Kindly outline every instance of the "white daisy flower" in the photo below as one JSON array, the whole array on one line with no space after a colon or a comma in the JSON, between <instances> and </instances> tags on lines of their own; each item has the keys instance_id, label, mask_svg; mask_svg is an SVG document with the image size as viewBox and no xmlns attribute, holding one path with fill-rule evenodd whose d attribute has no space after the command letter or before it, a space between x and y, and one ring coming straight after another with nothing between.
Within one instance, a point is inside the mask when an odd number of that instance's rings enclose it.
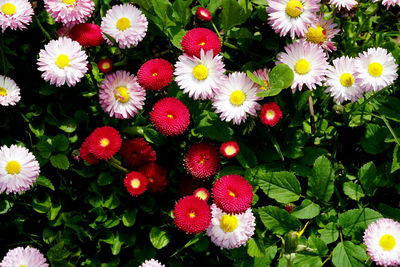
<instances>
[{"instance_id":1,"label":"white daisy flower","mask_svg":"<svg viewBox=\"0 0 400 267\"><path fill-rule=\"evenodd\" d=\"M47 10L55 20L57 22L64 24L69 24L73 25L81 23L86 21L86 19L92 15L95 5L92 0L44 0L46 12Z\"/></svg>"},{"instance_id":2,"label":"white daisy flower","mask_svg":"<svg viewBox=\"0 0 400 267\"><path fill-rule=\"evenodd\" d=\"M305 39L306 41L320 45L325 51L331 52L336 50L335 43L331 40L336 34L340 32L340 29L334 28L338 25L333 23L333 19L329 20L325 20L321 14L312 24L310 24L305 35Z\"/></svg>"},{"instance_id":3,"label":"white daisy flower","mask_svg":"<svg viewBox=\"0 0 400 267\"><path fill-rule=\"evenodd\" d=\"M220 209L213 203L211 207L212 218L211 223L209 227L206 232L208 236L210 236L211 240L214 244L218 246L222 249L230 249L237 248L245 244L251 237L254 233L255 227L255 218L252 212L251 208L247 209L244 213L238 214L229 214L224 212Z\"/></svg>"},{"instance_id":4,"label":"white daisy flower","mask_svg":"<svg viewBox=\"0 0 400 267\"><path fill-rule=\"evenodd\" d=\"M134 6L130 4L124 4L120 5L116 5L107 11L106 16L102 18L101 27L102 31L106 34L110 36L115 39L120 48L128 48L136 46L145 36L147 31L148 22L145 16L139 9ZM113 43L104 35L105 40L110 44Z\"/></svg>"},{"instance_id":5,"label":"white daisy flower","mask_svg":"<svg viewBox=\"0 0 400 267\"><path fill-rule=\"evenodd\" d=\"M81 79L87 71L87 66L88 62L86 53L82 49L81 44L66 37L61 37L57 40L52 40L44 47L46 48L40 50L38 62L38 70L43 72L41 76L44 80L56 85L58 87L66 84L71 87L81 80Z\"/></svg>"},{"instance_id":6,"label":"white daisy flower","mask_svg":"<svg viewBox=\"0 0 400 267\"><path fill-rule=\"evenodd\" d=\"M352 10L351 9L358 5L358 1L356 0L330 0L329 3L330 4L334 5L337 9L342 10L340 9L344 8L348 10Z\"/></svg>"},{"instance_id":7,"label":"white daisy flower","mask_svg":"<svg viewBox=\"0 0 400 267\"><path fill-rule=\"evenodd\" d=\"M239 124L245 121L248 114L256 116L258 111L261 107L256 101L262 99L256 96L259 88L247 77L245 73L239 72L232 73L225 79L213 100L213 106L218 114L220 112L220 119L227 121L233 121L234 124Z\"/></svg>"},{"instance_id":8,"label":"white daisy flower","mask_svg":"<svg viewBox=\"0 0 400 267\"><path fill-rule=\"evenodd\" d=\"M48 267L49 265L46 259L42 253L38 249L34 248L27 246L29 247L18 247L9 250L3 259L0 263L0 267Z\"/></svg>"},{"instance_id":9,"label":"white daisy flower","mask_svg":"<svg viewBox=\"0 0 400 267\"><path fill-rule=\"evenodd\" d=\"M321 47L315 44L300 40L285 47L285 52L280 53L278 56L278 60L277 64L282 63L286 64L294 71L294 80L291 86L294 93L297 89L301 91L305 84L309 90L315 90L317 85L321 85L324 80L327 73L328 63L326 54Z\"/></svg>"},{"instance_id":10,"label":"white daisy flower","mask_svg":"<svg viewBox=\"0 0 400 267\"><path fill-rule=\"evenodd\" d=\"M32 7L29 1L25 0L0 0L0 26L3 33L8 26L13 30L18 29L25 29L28 24L32 21L32 16L34 12Z\"/></svg>"},{"instance_id":11,"label":"white daisy flower","mask_svg":"<svg viewBox=\"0 0 400 267\"><path fill-rule=\"evenodd\" d=\"M148 260L147 260L140 265L139 267L164 267L166 266L158 261L159 260L152 259Z\"/></svg>"},{"instance_id":12,"label":"white daisy flower","mask_svg":"<svg viewBox=\"0 0 400 267\"><path fill-rule=\"evenodd\" d=\"M400 266L400 223L391 219L383 218L377 220L369 225L368 226L364 233L364 243L367 247L367 251L371 258L377 265L384 266Z\"/></svg>"},{"instance_id":13,"label":"white daisy flower","mask_svg":"<svg viewBox=\"0 0 400 267\"><path fill-rule=\"evenodd\" d=\"M32 185L36 180L39 175L40 170L38 162L32 153L27 149L23 147L15 145L11 145L11 147L9 147L5 146L0 147L0 193L6 192L6 194L27 191Z\"/></svg>"},{"instance_id":14,"label":"white daisy flower","mask_svg":"<svg viewBox=\"0 0 400 267\"><path fill-rule=\"evenodd\" d=\"M212 56L214 51L210 50L205 53L203 49L201 49L200 58L188 56L186 54L179 56L178 61L175 65L175 70L174 75L177 75L175 80L184 93L186 93L195 100L200 99L205 100L213 97L217 88L219 88L225 76L224 75L225 70L221 55Z\"/></svg>"},{"instance_id":15,"label":"white daisy flower","mask_svg":"<svg viewBox=\"0 0 400 267\"><path fill-rule=\"evenodd\" d=\"M357 101L361 96L362 98L363 91L360 85L360 80L355 77L355 59L347 56L343 56L332 61L333 66L329 66L328 71L326 84L328 87L325 92L329 92L334 99L336 101L340 103L344 101L349 100L353 102Z\"/></svg>"},{"instance_id":16,"label":"white daisy flower","mask_svg":"<svg viewBox=\"0 0 400 267\"><path fill-rule=\"evenodd\" d=\"M4 106L13 105L20 101L20 89L15 82L15 81L8 77L0 75L0 105Z\"/></svg>"},{"instance_id":17,"label":"white daisy flower","mask_svg":"<svg viewBox=\"0 0 400 267\"><path fill-rule=\"evenodd\" d=\"M386 49L378 47L379 48L370 48L362 53L360 53L355 64L356 68L356 75L361 81L361 86L366 92L371 91L378 91L392 84L398 77L397 72L397 65L391 53L389 53Z\"/></svg>"}]
</instances>

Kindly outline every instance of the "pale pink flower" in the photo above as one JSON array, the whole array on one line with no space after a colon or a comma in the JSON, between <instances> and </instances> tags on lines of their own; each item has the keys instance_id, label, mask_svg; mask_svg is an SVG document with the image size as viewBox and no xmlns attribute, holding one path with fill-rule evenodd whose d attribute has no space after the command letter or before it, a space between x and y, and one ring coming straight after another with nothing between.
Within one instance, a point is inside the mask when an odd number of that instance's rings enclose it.
<instances>
[{"instance_id":1,"label":"pale pink flower","mask_svg":"<svg viewBox=\"0 0 400 267\"><path fill-rule=\"evenodd\" d=\"M47 10L55 20L57 22L64 24L76 24L84 22L92 15L95 6L93 0L44 0L46 12Z\"/></svg>"},{"instance_id":2,"label":"pale pink flower","mask_svg":"<svg viewBox=\"0 0 400 267\"><path fill-rule=\"evenodd\" d=\"M29 247L22 248L24 247L19 247L9 250L4 258L0 264L0 267L19 267L23 266L30 267L47 267L49 266L46 261L46 259L42 253L38 249L27 246Z\"/></svg>"},{"instance_id":3,"label":"pale pink flower","mask_svg":"<svg viewBox=\"0 0 400 267\"><path fill-rule=\"evenodd\" d=\"M3 33L8 27L13 30L20 29L25 29L28 24L32 21L32 16L34 12L32 7L29 1L25 0L0 0L0 26Z\"/></svg>"}]
</instances>

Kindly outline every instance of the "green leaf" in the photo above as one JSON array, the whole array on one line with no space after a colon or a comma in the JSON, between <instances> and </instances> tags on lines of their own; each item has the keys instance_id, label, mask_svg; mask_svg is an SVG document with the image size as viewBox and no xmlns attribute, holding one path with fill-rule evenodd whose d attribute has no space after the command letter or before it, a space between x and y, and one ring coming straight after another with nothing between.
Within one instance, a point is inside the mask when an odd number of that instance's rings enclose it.
<instances>
[{"instance_id":1,"label":"green leaf","mask_svg":"<svg viewBox=\"0 0 400 267\"><path fill-rule=\"evenodd\" d=\"M336 241L338 239L339 235L339 231L338 231L335 223L331 222L324 226L326 227L317 231L321 234L320 239L326 243L327 244L329 244Z\"/></svg>"},{"instance_id":2,"label":"green leaf","mask_svg":"<svg viewBox=\"0 0 400 267\"><path fill-rule=\"evenodd\" d=\"M364 189L366 194L370 196L372 196L373 195L376 188L376 186L374 182L378 175L375 165L373 162L369 162L365 164L360 168L358 175L360 182Z\"/></svg>"},{"instance_id":3,"label":"green leaf","mask_svg":"<svg viewBox=\"0 0 400 267\"><path fill-rule=\"evenodd\" d=\"M69 161L66 155L62 154L56 154L58 155L51 156L50 159L51 164L55 167L63 170L67 170L69 167Z\"/></svg>"},{"instance_id":4,"label":"green leaf","mask_svg":"<svg viewBox=\"0 0 400 267\"><path fill-rule=\"evenodd\" d=\"M160 133L154 129L152 128L143 128L143 135L146 140L147 141L151 143L158 144L162 144L166 142L166 138Z\"/></svg>"},{"instance_id":5,"label":"green leaf","mask_svg":"<svg viewBox=\"0 0 400 267\"><path fill-rule=\"evenodd\" d=\"M400 221L400 210L399 208L395 208L390 206L383 203L381 203L378 205L378 209L381 214L386 218L391 218L395 220Z\"/></svg>"},{"instance_id":6,"label":"green leaf","mask_svg":"<svg viewBox=\"0 0 400 267\"><path fill-rule=\"evenodd\" d=\"M248 147L245 143L240 142L239 144L240 150L236 157L236 158L242 166L242 167L247 168L251 168L256 166L257 164L257 159L255 154L253 150Z\"/></svg>"},{"instance_id":7,"label":"green leaf","mask_svg":"<svg viewBox=\"0 0 400 267\"><path fill-rule=\"evenodd\" d=\"M13 203L5 199L4 199L0 201L0 214L4 214L6 213L12 208L13 204Z\"/></svg>"},{"instance_id":8,"label":"green leaf","mask_svg":"<svg viewBox=\"0 0 400 267\"><path fill-rule=\"evenodd\" d=\"M54 148L54 149L62 152L67 150L69 145L69 141L67 137L66 136L61 134L54 137L52 141L52 145Z\"/></svg>"},{"instance_id":9,"label":"green leaf","mask_svg":"<svg viewBox=\"0 0 400 267\"><path fill-rule=\"evenodd\" d=\"M52 183L49 179L44 176L39 176L36 181L36 184L40 185L44 187L46 187L54 191L55 189L54 185Z\"/></svg>"},{"instance_id":10,"label":"green leaf","mask_svg":"<svg viewBox=\"0 0 400 267\"><path fill-rule=\"evenodd\" d=\"M311 236L308 240L309 247L315 249L315 253L316 253L320 256L325 256L329 251L329 250L325 242L319 238L318 238L315 236Z\"/></svg>"},{"instance_id":11,"label":"green leaf","mask_svg":"<svg viewBox=\"0 0 400 267\"><path fill-rule=\"evenodd\" d=\"M221 121L219 117L213 112L207 111L209 110L204 110L200 115L200 119L198 123L198 131L204 136L217 141L224 142L231 140L234 131L230 128L228 123Z\"/></svg>"},{"instance_id":12,"label":"green leaf","mask_svg":"<svg viewBox=\"0 0 400 267\"><path fill-rule=\"evenodd\" d=\"M397 143L396 145L393 152L393 158L391 168L391 173L393 173L398 170L400 169L400 151L399 146Z\"/></svg>"},{"instance_id":13,"label":"green leaf","mask_svg":"<svg viewBox=\"0 0 400 267\"><path fill-rule=\"evenodd\" d=\"M247 252L250 257L265 257L265 248L263 243L261 239L258 239L256 240L252 238L247 241Z\"/></svg>"},{"instance_id":14,"label":"green leaf","mask_svg":"<svg viewBox=\"0 0 400 267\"><path fill-rule=\"evenodd\" d=\"M191 5L192 1L193 0L186 0L188 1L182 0L177 0L172 3L173 12L172 17L174 18L175 22L176 22L182 25L182 27L185 27L186 25L190 20L191 15L189 7Z\"/></svg>"},{"instance_id":15,"label":"green leaf","mask_svg":"<svg viewBox=\"0 0 400 267\"><path fill-rule=\"evenodd\" d=\"M267 206L259 209L259 213L260 217L266 228L270 229L273 233L281 235L286 233L292 230L297 230L301 225L299 220L293 216L289 214L286 210L273 206Z\"/></svg>"},{"instance_id":16,"label":"green leaf","mask_svg":"<svg viewBox=\"0 0 400 267\"><path fill-rule=\"evenodd\" d=\"M127 227L130 227L134 225L136 221L136 217L137 211L136 209L126 209L124 213L122 219L123 225Z\"/></svg>"},{"instance_id":17,"label":"green leaf","mask_svg":"<svg viewBox=\"0 0 400 267\"><path fill-rule=\"evenodd\" d=\"M368 258L366 253L364 249L360 247L349 241L345 241L338 244L333 251L332 258L332 263L337 267L361 267L366 266L365 262Z\"/></svg>"},{"instance_id":18,"label":"green leaf","mask_svg":"<svg viewBox=\"0 0 400 267\"><path fill-rule=\"evenodd\" d=\"M297 207L292 211L291 215L295 216L296 218L303 219L311 219L319 215L320 211L320 207L319 205L312 202L311 200L305 199L301 204L301 205Z\"/></svg>"},{"instance_id":19,"label":"green leaf","mask_svg":"<svg viewBox=\"0 0 400 267\"><path fill-rule=\"evenodd\" d=\"M364 194L361 186L352 182L345 182L343 185L343 190L346 195L350 198L357 201L361 199L361 198L365 196L365 194Z\"/></svg>"},{"instance_id":20,"label":"green leaf","mask_svg":"<svg viewBox=\"0 0 400 267\"><path fill-rule=\"evenodd\" d=\"M111 184L114 180L114 178L110 173L106 172L101 172L98 177L97 179L97 183L101 186L103 186Z\"/></svg>"},{"instance_id":21,"label":"green leaf","mask_svg":"<svg viewBox=\"0 0 400 267\"><path fill-rule=\"evenodd\" d=\"M60 122L59 129L60 129L67 133L71 133L75 131L77 127L77 125L75 121L73 119L69 118L65 118Z\"/></svg>"},{"instance_id":22,"label":"green leaf","mask_svg":"<svg viewBox=\"0 0 400 267\"><path fill-rule=\"evenodd\" d=\"M314 163L312 176L310 176L308 182L309 188L307 194L317 199L325 202L329 201L334 191L334 172L331 165L330 161L324 156L319 156Z\"/></svg>"},{"instance_id":23,"label":"green leaf","mask_svg":"<svg viewBox=\"0 0 400 267\"><path fill-rule=\"evenodd\" d=\"M150 233L149 237L152 244L156 249L160 249L166 246L167 246L170 241L170 236L166 233L168 232L164 231L157 227L153 227L150 232Z\"/></svg>"},{"instance_id":24,"label":"green leaf","mask_svg":"<svg viewBox=\"0 0 400 267\"><path fill-rule=\"evenodd\" d=\"M301 254L297 253L293 261L293 267L318 267L322 266L322 261L320 257L318 256L314 256Z\"/></svg>"},{"instance_id":25,"label":"green leaf","mask_svg":"<svg viewBox=\"0 0 400 267\"><path fill-rule=\"evenodd\" d=\"M267 248L266 249L264 253L266 255L263 257L256 257L254 260L254 266L252 267L262 267L269 266L273 261L273 260L275 257L278 249L276 245L272 245Z\"/></svg>"},{"instance_id":26,"label":"green leaf","mask_svg":"<svg viewBox=\"0 0 400 267\"><path fill-rule=\"evenodd\" d=\"M366 130L365 134L361 139L361 144L364 150L368 153L376 155L377 154L381 153L387 149L389 145L388 144L384 142L386 138L389 134L389 130L385 127L383 127L379 125L370 123L366 125Z\"/></svg>"},{"instance_id":27,"label":"green leaf","mask_svg":"<svg viewBox=\"0 0 400 267\"><path fill-rule=\"evenodd\" d=\"M250 13L246 13L245 9L242 8L239 4L237 0L223 0L222 3L223 9L221 15L221 22L225 31L229 30L233 27L240 24L244 23L247 19L249 17Z\"/></svg>"},{"instance_id":28,"label":"green leaf","mask_svg":"<svg viewBox=\"0 0 400 267\"><path fill-rule=\"evenodd\" d=\"M348 236L353 236L357 234L357 232L361 232L365 230L369 224L383 217L379 212L368 208L361 208L359 209L355 209L347 211L339 215L338 223L343 229L343 233Z\"/></svg>"},{"instance_id":29,"label":"green leaf","mask_svg":"<svg viewBox=\"0 0 400 267\"><path fill-rule=\"evenodd\" d=\"M169 26L173 26L176 24L171 20L172 14L172 7L171 3L167 0L151 0L154 10L156 14L161 20L162 24L159 25L155 20L154 23L162 30Z\"/></svg>"},{"instance_id":30,"label":"green leaf","mask_svg":"<svg viewBox=\"0 0 400 267\"><path fill-rule=\"evenodd\" d=\"M260 97L265 97L274 96L278 94L284 89L289 87L293 83L294 77L294 73L287 64L279 64L273 68L269 74L269 82L270 88L261 92L260 92L256 95Z\"/></svg>"},{"instance_id":31,"label":"green leaf","mask_svg":"<svg viewBox=\"0 0 400 267\"><path fill-rule=\"evenodd\" d=\"M270 172L266 173L264 177L260 177L259 184L264 193L270 197L281 203L287 203L296 201L300 198L301 190L300 184L296 177L293 173L284 171L280 172Z\"/></svg>"},{"instance_id":32,"label":"green leaf","mask_svg":"<svg viewBox=\"0 0 400 267\"><path fill-rule=\"evenodd\" d=\"M36 146L39 151L39 154L44 158L48 159L53 151L53 147L48 142L44 141L40 141Z\"/></svg>"}]
</instances>

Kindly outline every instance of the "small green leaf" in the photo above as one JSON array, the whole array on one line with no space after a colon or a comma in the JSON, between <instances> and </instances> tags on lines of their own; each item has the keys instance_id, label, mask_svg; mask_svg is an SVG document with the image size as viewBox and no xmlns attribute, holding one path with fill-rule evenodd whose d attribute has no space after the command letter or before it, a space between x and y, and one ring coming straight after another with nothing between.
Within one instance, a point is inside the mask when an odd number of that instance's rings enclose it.
<instances>
[{"instance_id":1,"label":"small green leaf","mask_svg":"<svg viewBox=\"0 0 400 267\"><path fill-rule=\"evenodd\" d=\"M241 141L239 144L240 150L236 157L236 158L242 166L242 167L247 168L251 168L256 166L257 164L257 159L255 154L253 150L248 147L245 143L241 143Z\"/></svg>"},{"instance_id":2,"label":"small green leaf","mask_svg":"<svg viewBox=\"0 0 400 267\"><path fill-rule=\"evenodd\" d=\"M366 266L365 262L367 259L367 255L364 249L360 247L349 241L345 241L338 244L333 251L332 258L332 263L337 267L362 267Z\"/></svg>"},{"instance_id":3,"label":"small green leaf","mask_svg":"<svg viewBox=\"0 0 400 267\"><path fill-rule=\"evenodd\" d=\"M265 248L263 243L261 239L258 239L256 240L252 238L247 241L247 252L250 257L265 257Z\"/></svg>"},{"instance_id":4,"label":"small green leaf","mask_svg":"<svg viewBox=\"0 0 400 267\"><path fill-rule=\"evenodd\" d=\"M204 136L217 141L224 142L228 141L231 139L234 132L229 126L230 125L226 122L221 121L219 117L213 112L204 109L200 115L200 119L198 123L198 131Z\"/></svg>"},{"instance_id":5,"label":"small green leaf","mask_svg":"<svg viewBox=\"0 0 400 267\"><path fill-rule=\"evenodd\" d=\"M254 260L254 266L252 267L262 267L269 266L273 261L273 260L275 257L278 249L276 245L272 245L265 249L265 253L264 251L265 256L263 257L256 257Z\"/></svg>"},{"instance_id":6,"label":"small green leaf","mask_svg":"<svg viewBox=\"0 0 400 267\"><path fill-rule=\"evenodd\" d=\"M55 189L54 185L52 183L49 179L44 176L39 176L36 181L37 184L48 188L54 191Z\"/></svg>"},{"instance_id":7,"label":"small green leaf","mask_svg":"<svg viewBox=\"0 0 400 267\"><path fill-rule=\"evenodd\" d=\"M58 155L51 156L50 159L51 164L55 167L63 170L67 170L69 167L69 161L66 155L62 154L56 154Z\"/></svg>"},{"instance_id":8,"label":"small green leaf","mask_svg":"<svg viewBox=\"0 0 400 267\"><path fill-rule=\"evenodd\" d=\"M264 193L270 197L281 203L287 203L296 201L300 198L301 190L300 184L295 175L289 172L284 171L282 172L270 172L266 173L264 177L260 177L259 184Z\"/></svg>"},{"instance_id":9,"label":"small green leaf","mask_svg":"<svg viewBox=\"0 0 400 267\"><path fill-rule=\"evenodd\" d=\"M286 210L273 206L267 206L259 209L259 213L260 217L266 228L270 229L273 233L281 235L286 233L292 230L297 230L301 225L299 220L293 216L289 214Z\"/></svg>"},{"instance_id":10,"label":"small green leaf","mask_svg":"<svg viewBox=\"0 0 400 267\"><path fill-rule=\"evenodd\" d=\"M64 135L58 135L54 137L52 141L52 145L54 148L54 149L62 152L67 150L69 145L69 141L67 137Z\"/></svg>"},{"instance_id":11,"label":"small green leaf","mask_svg":"<svg viewBox=\"0 0 400 267\"><path fill-rule=\"evenodd\" d=\"M221 15L221 22L225 31L229 30L233 27L240 24L244 23L251 14L249 13L251 12L247 13L245 9L241 7L237 0L223 0L222 3L223 9Z\"/></svg>"},{"instance_id":12,"label":"small green leaf","mask_svg":"<svg viewBox=\"0 0 400 267\"><path fill-rule=\"evenodd\" d=\"M156 249L160 249L166 246L167 246L170 241L170 236L164 231L157 227L153 227L150 232L150 233L149 237L152 244Z\"/></svg>"},{"instance_id":13,"label":"small green leaf","mask_svg":"<svg viewBox=\"0 0 400 267\"><path fill-rule=\"evenodd\" d=\"M387 149L389 145L389 144L385 143L384 141L389 134L389 130L385 127L380 126L380 125L370 123L366 125L366 130L365 134L361 139L361 144L363 148L367 153L376 155L377 154L381 153Z\"/></svg>"},{"instance_id":14,"label":"small green leaf","mask_svg":"<svg viewBox=\"0 0 400 267\"><path fill-rule=\"evenodd\" d=\"M364 189L366 194L370 196L372 196L373 195L376 188L376 186L374 182L377 178L378 174L374 163L372 162L368 162L361 167L358 174L360 182Z\"/></svg>"},{"instance_id":15,"label":"small green leaf","mask_svg":"<svg viewBox=\"0 0 400 267\"><path fill-rule=\"evenodd\" d=\"M77 127L77 126L76 122L73 119L69 118L65 118L61 123L61 125L59 125L59 129L60 129L67 133L71 133L75 131Z\"/></svg>"},{"instance_id":16,"label":"small green leaf","mask_svg":"<svg viewBox=\"0 0 400 267\"><path fill-rule=\"evenodd\" d=\"M269 74L269 82L270 88L261 92L260 92L256 95L260 97L265 97L274 96L278 94L284 89L289 87L293 83L294 77L294 73L287 64L279 64L273 68Z\"/></svg>"},{"instance_id":17,"label":"small green leaf","mask_svg":"<svg viewBox=\"0 0 400 267\"><path fill-rule=\"evenodd\" d=\"M391 173L393 173L398 170L400 169L400 151L399 146L397 143L396 145L393 152L393 157L391 169Z\"/></svg>"},{"instance_id":18,"label":"small green leaf","mask_svg":"<svg viewBox=\"0 0 400 267\"><path fill-rule=\"evenodd\" d=\"M383 217L379 212L368 208L361 208L359 209L355 209L347 211L339 215L339 219L338 221L339 225L343 228L343 233L348 236L355 236L356 232L361 232L365 230L369 224Z\"/></svg>"},{"instance_id":19,"label":"small green leaf","mask_svg":"<svg viewBox=\"0 0 400 267\"><path fill-rule=\"evenodd\" d=\"M38 148L39 152L40 155L44 158L48 159L53 151L53 146L48 143L49 142L44 141L40 141L36 146Z\"/></svg>"},{"instance_id":20,"label":"small green leaf","mask_svg":"<svg viewBox=\"0 0 400 267\"><path fill-rule=\"evenodd\" d=\"M300 219L311 219L319 215L320 211L320 207L319 205L312 202L311 200L305 199L301 204L301 205L295 208L291 214L292 215Z\"/></svg>"},{"instance_id":21,"label":"small green leaf","mask_svg":"<svg viewBox=\"0 0 400 267\"><path fill-rule=\"evenodd\" d=\"M365 194L364 194L361 186L352 182L345 182L343 185L343 190L346 195L350 198L357 201L361 199L361 198L365 196Z\"/></svg>"},{"instance_id":22,"label":"small green leaf","mask_svg":"<svg viewBox=\"0 0 400 267\"><path fill-rule=\"evenodd\" d=\"M320 257L318 256L314 256L301 254L297 253L293 261L293 267L318 267L322 266L322 261Z\"/></svg>"},{"instance_id":23,"label":"small green leaf","mask_svg":"<svg viewBox=\"0 0 400 267\"><path fill-rule=\"evenodd\" d=\"M0 214L4 214L8 212L12 207L13 205L13 203L8 201L4 199L0 201Z\"/></svg>"},{"instance_id":24,"label":"small green leaf","mask_svg":"<svg viewBox=\"0 0 400 267\"><path fill-rule=\"evenodd\" d=\"M313 174L309 178L308 184L309 188L307 194L317 199L325 202L329 201L334 191L334 172L331 165L330 161L324 156L319 156L314 163Z\"/></svg>"},{"instance_id":25,"label":"small green leaf","mask_svg":"<svg viewBox=\"0 0 400 267\"><path fill-rule=\"evenodd\" d=\"M339 231L338 231L335 223L331 222L324 226L326 227L317 231L322 235L320 237L322 241L323 241L327 244L329 244L336 241L338 239L339 235Z\"/></svg>"},{"instance_id":26,"label":"small green leaf","mask_svg":"<svg viewBox=\"0 0 400 267\"><path fill-rule=\"evenodd\" d=\"M129 227L133 226L134 225L136 221L136 217L137 211L136 209L127 209L124 214L122 218L122 223L123 221L124 226Z\"/></svg>"},{"instance_id":27,"label":"small green leaf","mask_svg":"<svg viewBox=\"0 0 400 267\"><path fill-rule=\"evenodd\" d=\"M114 180L114 178L110 173L106 172L102 172L98 177L97 182L100 186L103 186L111 184Z\"/></svg>"}]
</instances>

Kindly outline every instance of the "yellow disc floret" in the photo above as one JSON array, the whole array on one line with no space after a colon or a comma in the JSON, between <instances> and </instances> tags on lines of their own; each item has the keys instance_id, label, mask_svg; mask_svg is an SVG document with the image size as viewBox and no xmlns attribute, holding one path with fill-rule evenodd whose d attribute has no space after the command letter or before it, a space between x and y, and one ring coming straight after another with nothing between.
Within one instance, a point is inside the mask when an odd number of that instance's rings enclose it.
<instances>
[{"instance_id":1,"label":"yellow disc floret","mask_svg":"<svg viewBox=\"0 0 400 267\"><path fill-rule=\"evenodd\" d=\"M393 235L386 234L381 237L379 241L379 244L384 250L389 251L393 249L396 245L396 241Z\"/></svg>"},{"instance_id":2,"label":"yellow disc floret","mask_svg":"<svg viewBox=\"0 0 400 267\"><path fill-rule=\"evenodd\" d=\"M296 0L291 0L287 3L286 8L286 12L290 17L295 18L299 16L303 13L303 5L300 1Z\"/></svg>"},{"instance_id":3,"label":"yellow disc floret","mask_svg":"<svg viewBox=\"0 0 400 267\"><path fill-rule=\"evenodd\" d=\"M343 73L340 77L340 81L341 85L346 86L344 87L349 87L353 85L355 80L353 75L349 73Z\"/></svg>"},{"instance_id":4,"label":"yellow disc floret","mask_svg":"<svg viewBox=\"0 0 400 267\"><path fill-rule=\"evenodd\" d=\"M228 155L232 155L236 152L236 148L233 146L227 146L225 149L225 153Z\"/></svg>"},{"instance_id":5,"label":"yellow disc floret","mask_svg":"<svg viewBox=\"0 0 400 267\"><path fill-rule=\"evenodd\" d=\"M58 56L55 63L60 69L64 69L66 67L70 65L70 60L68 56L64 54L62 54Z\"/></svg>"},{"instance_id":6,"label":"yellow disc floret","mask_svg":"<svg viewBox=\"0 0 400 267\"><path fill-rule=\"evenodd\" d=\"M116 91L114 95L116 100L120 102L121 103L125 103L129 101L130 100L130 96L128 88L121 86L115 89Z\"/></svg>"},{"instance_id":7,"label":"yellow disc floret","mask_svg":"<svg viewBox=\"0 0 400 267\"><path fill-rule=\"evenodd\" d=\"M371 76L376 77L377 77L381 76L383 71L383 67L382 64L376 62L372 62L374 63L369 64L368 68L368 72Z\"/></svg>"},{"instance_id":8,"label":"yellow disc floret","mask_svg":"<svg viewBox=\"0 0 400 267\"><path fill-rule=\"evenodd\" d=\"M238 226L238 220L235 215L232 215L226 214L222 216L220 220L220 228L226 232L233 232Z\"/></svg>"},{"instance_id":9,"label":"yellow disc floret","mask_svg":"<svg viewBox=\"0 0 400 267\"><path fill-rule=\"evenodd\" d=\"M134 188L136 189L140 187L141 183L139 179L134 179L131 181L131 185L133 189Z\"/></svg>"},{"instance_id":10,"label":"yellow disc floret","mask_svg":"<svg viewBox=\"0 0 400 267\"><path fill-rule=\"evenodd\" d=\"M195 212L190 212L189 215L190 218L195 218L196 216Z\"/></svg>"},{"instance_id":11,"label":"yellow disc floret","mask_svg":"<svg viewBox=\"0 0 400 267\"><path fill-rule=\"evenodd\" d=\"M12 175L15 174L19 174L21 170L21 164L20 166L19 162L15 161L10 161L6 164L5 168L7 172L7 173Z\"/></svg>"},{"instance_id":12,"label":"yellow disc floret","mask_svg":"<svg viewBox=\"0 0 400 267\"><path fill-rule=\"evenodd\" d=\"M232 105L238 106L242 105L245 100L246 100L246 96L244 92L240 90L236 90L232 92L230 96L230 101Z\"/></svg>"},{"instance_id":13,"label":"yellow disc floret","mask_svg":"<svg viewBox=\"0 0 400 267\"><path fill-rule=\"evenodd\" d=\"M198 80L205 80L208 76L208 69L205 65L201 64L198 64L198 65L194 67L192 72L194 77Z\"/></svg>"},{"instance_id":14,"label":"yellow disc floret","mask_svg":"<svg viewBox=\"0 0 400 267\"><path fill-rule=\"evenodd\" d=\"M74 5L76 2L76 0L62 0L63 3L67 5Z\"/></svg>"},{"instance_id":15,"label":"yellow disc floret","mask_svg":"<svg viewBox=\"0 0 400 267\"><path fill-rule=\"evenodd\" d=\"M5 14L6 15L12 15L16 13L17 11L16 6L14 4L8 3L6 3L1 6L1 12Z\"/></svg>"},{"instance_id":16,"label":"yellow disc floret","mask_svg":"<svg viewBox=\"0 0 400 267\"><path fill-rule=\"evenodd\" d=\"M110 142L108 138L103 138L100 140L100 144L103 148L104 147L108 146Z\"/></svg>"},{"instance_id":17,"label":"yellow disc floret","mask_svg":"<svg viewBox=\"0 0 400 267\"><path fill-rule=\"evenodd\" d=\"M124 17L119 19L118 20L116 24L117 29L121 31L125 31L127 29L131 27L131 23L129 19Z\"/></svg>"},{"instance_id":18,"label":"yellow disc floret","mask_svg":"<svg viewBox=\"0 0 400 267\"><path fill-rule=\"evenodd\" d=\"M301 59L299 60L298 60L294 67L294 68L296 72L297 73L301 75L307 74L310 70L311 69L311 65L309 61L305 59Z\"/></svg>"},{"instance_id":19,"label":"yellow disc floret","mask_svg":"<svg viewBox=\"0 0 400 267\"><path fill-rule=\"evenodd\" d=\"M6 96L7 94L7 90L4 88L0 87L0 96Z\"/></svg>"},{"instance_id":20,"label":"yellow disc floret","mask_svg":"<svg viewBox=\"0 0 400 267\"><path fill-rule=\"evenodd\" d=\"M308 32L306 33L306 37L307 41L314 43L320 44L324 42L326 40L325 29L320 26L316 25L318 26L308 28Z\"/></svg>"},{"instance_id":21,"label":"yellow disc floret","mask_svg":"<svg viewBox=\"0 0 400 267\"><path fill-rule=\"evenodd\" d=\"M266 118L269 120L273 119L275 116L275 111L273 110L268 110L266 113Z\"/></svg>"}]
</instances>

